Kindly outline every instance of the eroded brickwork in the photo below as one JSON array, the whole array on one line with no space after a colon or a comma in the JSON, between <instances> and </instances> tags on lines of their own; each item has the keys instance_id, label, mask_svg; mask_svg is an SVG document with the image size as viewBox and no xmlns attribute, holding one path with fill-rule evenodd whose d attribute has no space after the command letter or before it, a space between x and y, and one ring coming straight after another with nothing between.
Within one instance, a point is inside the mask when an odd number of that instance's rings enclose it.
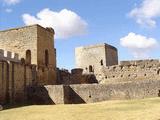
<instances>
[{"instance_id":1,"label":"eroded brickwork","mask_svg":"<svg viewBox=\"0 0 160 120\"><path fill-rule=\"evenodd\" d=\"M101 72L98 73L100 74L96 74L97 80L98 78L99 83L110 83L125 82L139 80L152 80L150 79L160 80L160 64L159 60L139 60L135 61L122 61L120 65L116 65L107 67L103 67L101 68Z\"/></svg>"}]
</instances>

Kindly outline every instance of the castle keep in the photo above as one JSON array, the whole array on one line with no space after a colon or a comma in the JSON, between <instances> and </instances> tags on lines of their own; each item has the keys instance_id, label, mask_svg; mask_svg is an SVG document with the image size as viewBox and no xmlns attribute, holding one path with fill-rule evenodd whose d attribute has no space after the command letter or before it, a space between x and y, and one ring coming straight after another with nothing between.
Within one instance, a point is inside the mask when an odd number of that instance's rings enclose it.
<instances>
[{"instance_id":1,"label":"castle keep","mask_svg":"<svg viewBox=\"0 0 160 120\"><path fill-rule=\"evenodd\" d=\"M38 25L34 25L32 26L27 26L25 27L12 29L0 32L0 49L2 49L2 53L3 55L3 50L6 51L12 51L10 52L15 53L19 56L19 60L27 65L31 65L32 64L37 65L38 73L37 73L39 78L38 80L38 84L51 84L55 83L56 79L56 51L54 47L54 30L51 28L46 28L46 29ZM51 73L48 76L44 74L48 74L46 71L46 70ZM8 56L10 54L12 54L8 52Z\"/></svg>"},{"instance_id":2,"label":"castle keep","mask_svg":"<svg viewBox=\"0 0 160 120\"><path fill-rule=\"evenodd\" d=\"M29 26L18 28L2 31L0 33L0 103L9 103L13 102L24 101L24 100L26 96L26 92L27 86L38 85L43 85L56 84L56 52L54 46L54 30L50 28L44 28L38 25L32 25L34 26Z\"/></svg>"},{"instance_id":3,"label":"castle keep","mask_svg":"<svg viewBox=\"0 0 160 120\"><path fill-rule=\"evenodd\" d=\"M51 28L44 28L38 25L29 26L0 31L0 104L4 105L7 104L27 103L38 104L54 104L77 103L84 103L97 102L106 100L117 99L129 99L151 97L155 97L160 95L160 61L155 59L149 60L121 61L118 62L118 50L114 47L110 45L106 44L100 44L82 47L76 47L75 52L76 68L72 69L70 73L67 69L59 69L56 64L56 50L54 46L54 30Z\"/></svg>"}]
</instances>

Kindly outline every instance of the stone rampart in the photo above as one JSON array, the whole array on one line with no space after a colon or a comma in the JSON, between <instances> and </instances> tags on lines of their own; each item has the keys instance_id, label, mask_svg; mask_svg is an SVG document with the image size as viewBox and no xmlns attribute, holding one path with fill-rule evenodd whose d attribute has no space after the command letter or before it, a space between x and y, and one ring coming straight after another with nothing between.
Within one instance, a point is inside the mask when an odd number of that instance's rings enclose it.
<instances>
[{"instance_id":1,"label":"stone rampart","mask_svg":"<svg viewBox=\"0 0 160 120\"><path fill-rule=\"evenodd\" d=\"M141 61L129 61L121 62L121 64L120 65L116 65L107 67L102 67L100 70L99 74L96 74L96 78L98 79L99 83L107 83L124 82L136 80L144 80L155 79L159 80L160 78L160 65L159 60L143 60Z\"/></svg>"},{"instance_id":2,"label":"stone rampart","mask_svg":"<svg viewBox=\"0 0 160 120\"><path fill-rule=\"evenodd\" d=\"M151 97L158 97L160 94L160 80L143 80L141 81L137 81L124 83L112 84L89 84L69 85L53 85L37 87L28 88L28 89L33 92L28 92L30 97L28 98L30 99L32 103L36 103L36 101L41 101L41 104L72 104L87 103L91 103L104 101L109 100L118 100L135 99L139 99Z\"/></svg>"},{"instance_id":3,"label":"stone rampart","mask_svg":"<svg viewBox=\"0 0 160 120\"><path fill-rule=\"evenodd\" d=\"M160 62L158 59L147 59L145 60L138 60L124 61L120 61L120 65L138 65L136 66L143 65L151 65L151 66L159 64Z\"/></svg>"}]
</instances>

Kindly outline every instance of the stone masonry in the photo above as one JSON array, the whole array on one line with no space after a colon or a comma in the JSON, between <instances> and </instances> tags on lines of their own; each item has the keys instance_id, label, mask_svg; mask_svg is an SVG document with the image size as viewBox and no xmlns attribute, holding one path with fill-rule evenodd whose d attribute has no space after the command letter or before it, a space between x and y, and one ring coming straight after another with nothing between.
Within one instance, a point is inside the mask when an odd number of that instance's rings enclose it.
<instances>
[{"instance_id":1,"label":"stone masonry","mask_svg":"<svg viewBox=\"0 0 160 120\"><path fill-rule=\"evenodd\" d=\"M159 60L139 60L135 61L121 61L119 65L110 66L108 67L102 67L99 73L100 74L96 74L96 78L98 79L99 83L103 84L104 83L106 84L111 83L126 82L140 80L152 80L152 79L156 80L160 80L160 64Z\"/></svg>"},{"instance_id":2,"label":"stone masonry","mask_svg":"<svg viewBox=\"0 0 160 120\"><path fill-rule=\"evenodd\" d=\"M117 49L114 47L110 45L106 44L97 44L99 45L94 45L83 47L79 47L75 49L75 53L76 65L77 68L82 68L84 73L95 73L93 74L99 73L99 69L103 66L107 66L116 65L118 64L118 56Z\"/></svg>"},{"instance_id":3,"label":"stone masonry","mask_svg":"<svg viewBox=\"0 0 160 120\"><path fill-rule=\"evenodd\" d=\"M150 60L143 60L121 61L118 64L118 52L116 48L110 45L106 44L102 44L94 45L83 47L79 47L75 49L76 68L72 69L70 73L67 69L61 69L57 68L56 61L56 50L54 46L54 30L51 28L44 28L39 25L33 25L1 31L0 32L0 105L11 104L23 103L46 104L72 104L83 103L98 102L106 100L123 99L129 99L151 97L155 97L160 96L160 61L152 59Z\"/></svg>"},{"instance_id":4,"label":"stone masonry","mask_svg":"<svg viewBox=\"0 0 160 120\"><path fill-rule=\"evenodd\" d=\"M51 85L56 84L57 77L56 58L56 54L54 46L54 30L51 28L44 28L38 25L31 25L33 26L28 26L24 27L11 29L2 31L0 31L0 104L14 104L27 102L27 87L31 86L44 85Z\"/></svg>"},{"instance_id":5,"label":"stone masonry","mask_svg":"<svg viewBox=\"0 0 160 120\"><path fill-rule=\"evenodd\" d=\"M38 83L42 85L45 84L55 84L56 82L56 51L54 47L54 30L51 28L44 28L38 25L30 25L32 26L27 26L19 28L10 29L8 30L0 31L0 49L2 49L5 51L10 51L18 54L20 59L26 63L24 64L33 64L37 65L39 81ZM49 71L49 74L47 78L45 78L46 74L48 74ZM47 81L43 80L46 79L47 79Z\"/></svg>"}]
</instances>

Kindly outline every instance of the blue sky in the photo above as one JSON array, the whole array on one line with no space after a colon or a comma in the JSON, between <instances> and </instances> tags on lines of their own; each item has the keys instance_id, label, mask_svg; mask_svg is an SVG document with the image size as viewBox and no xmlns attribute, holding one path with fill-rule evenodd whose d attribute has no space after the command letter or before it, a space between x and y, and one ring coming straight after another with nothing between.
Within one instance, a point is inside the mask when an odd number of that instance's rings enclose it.
<instances>
[{"instance_id":1,"label":"blue sky","mask_svg":"<svg viewBox=\"0 0 160 120\"><path fill-rule=\"evenodd\" d=\"M88 0L0 0L0 30L27 25L35 23L41 24L41 25L54 27L57 34L55 42L55 46L57 50L57 55L58 67L62 68L66 68L70 69L75 67L74 55L74 51L75 47L88 45L92 44L103 43L107 43L112 45L118 48L119 56L119 60L143 59L148 58L159 58L159 50L160 30L158 29L160 26L160 0L120 0L122 1L114 0L102 0L98 1ZM39 13L41 17L37 17L38 12ZM46 21L51 21L47 23Z\"/></svg>"}]
</instances>

